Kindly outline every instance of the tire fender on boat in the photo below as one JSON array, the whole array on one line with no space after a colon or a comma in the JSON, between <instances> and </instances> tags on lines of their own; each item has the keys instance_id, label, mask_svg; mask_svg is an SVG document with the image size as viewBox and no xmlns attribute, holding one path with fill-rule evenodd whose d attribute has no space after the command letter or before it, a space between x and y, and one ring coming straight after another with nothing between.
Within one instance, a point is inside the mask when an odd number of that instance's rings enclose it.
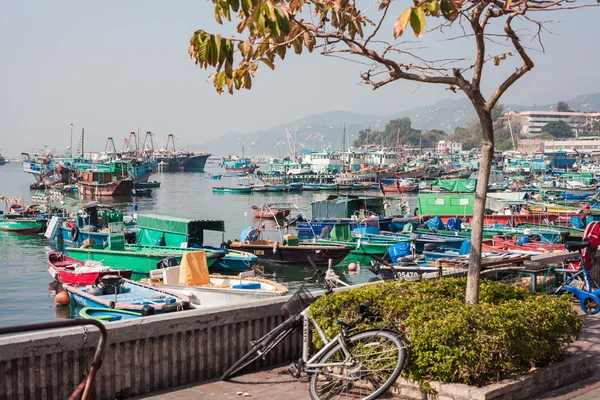
<instances>
[{"instance_id":1,"label":"tire fender on boat","mask_svg":"<svg viewBox=\"0 0 600 400\"><path fill-rule=\"evenodd\" d=\"M147 305L145 305L142 307L141 316L148 316L155 315L155 310L153 306Z\"/></svg>"},{"instance_id":2,"label":"tire fender on boat","mask_svg":"<svg viewBox=\"0 0 600 400\"><path fill-rule=\"evenodd\" d=\"M71 229L70 233L70 237L73 242L77 242L77 241L79 237L79 229L77 226L73 226Z\"/></svg>"}]
</instances>

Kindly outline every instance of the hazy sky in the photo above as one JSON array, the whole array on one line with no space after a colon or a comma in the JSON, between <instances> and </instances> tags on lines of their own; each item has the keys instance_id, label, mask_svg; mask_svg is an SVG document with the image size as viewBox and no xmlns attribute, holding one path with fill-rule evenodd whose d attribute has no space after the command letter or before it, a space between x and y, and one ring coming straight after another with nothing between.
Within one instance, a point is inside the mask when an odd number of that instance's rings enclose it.
<instances>
[{"instance_id":1,"label":"hazy sky","mask_svg":"<svg viewBox=\"0 0 600 400\"><path fill-rule=\"evenodd\" d=\"M452 94L444 89L405 83L395 83L373 93L369 87L358 85L359 65L316 55L287 57L273 72L263 66L254 82L254 89L233 95L217 95L207 78L208 73L196 67L186 53L191 34L199 28L215 32L228 30L214 23L212 2L205 0L152 1L146 0L110 1L41 0L19 1L0 0L0 151L9 157L47 145L60 150L69 145L70 123L74 123L76 134L85 126L88 137L87 147L103 151L107 136L114 137L118 147L127 133L140 127L142 131L151 130L164 140L168 133L174 133L182 144L200 144L227 132L249 132L321 112L339 110L379 114L388 114L421 105L431 104ZM536 68L505 95L502 103L545 104L582 94L600 91L600 52L598 46L600 9L587 9L551 16L561 22L551 26L554 33L545 35L546 54L535 53ZM453 54L473 44L463 41L450 41L429 49L430 54ZM495 82L517 64L506 63L502 68L490 69L485 77ZM409 0L399 0L399 7L410 5Z\"/></svg>"}]
</instances>

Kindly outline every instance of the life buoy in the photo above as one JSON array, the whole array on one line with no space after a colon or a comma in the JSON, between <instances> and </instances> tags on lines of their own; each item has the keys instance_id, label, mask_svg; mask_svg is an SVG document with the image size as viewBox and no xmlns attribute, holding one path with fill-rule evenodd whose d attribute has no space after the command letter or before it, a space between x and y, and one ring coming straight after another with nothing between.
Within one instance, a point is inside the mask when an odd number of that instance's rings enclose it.
<instances>
[{"instance_id":1,"label":"life buoy","mask_svg":"<svg viewBox=\"0 0 600 400\"><path fill-rule=\"evenodd\" d=\"M256 228L252 228L248 233L248 235L247 235L251 242L259 238L260 232L260 230Z\"/></svg>"},{"instance_id":2,"label":"life buoy","mask_svg":"<svg viewBox=\"0 0 600 400\"><path fill-rule=\"evenodd\" d=\"M77 226L73 226L71 229L70 234L71 240L76 243L79 237L79 229Z\"/></svg>"}]
</instances>

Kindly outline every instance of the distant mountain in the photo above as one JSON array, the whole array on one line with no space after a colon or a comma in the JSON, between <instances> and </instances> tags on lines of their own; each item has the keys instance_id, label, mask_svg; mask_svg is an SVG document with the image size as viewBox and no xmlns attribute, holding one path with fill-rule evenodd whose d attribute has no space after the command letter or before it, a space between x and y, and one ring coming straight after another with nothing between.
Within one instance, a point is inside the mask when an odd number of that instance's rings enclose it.
<instances>
[{"instance_id":1,"label":"distant mountain","mask_svg":"<svg viewBox=\"0 0 600 400\"><path fill-rule=\"evenodd\" d=\"M360 130L370 128L375 130L382 129L389 120L406 117L410 118L415 129L440 129L452 134L456 127L464 125L476 115L471 104L467 99L454 100L444 99L432 105L415 108L384 116L338 111L328 112L312 115L267 129L245 134L229 133L198 146L199 149L219 155L240 154L243 146L247 155L265 155L282 156L290 153L290 145L286 136L286 128L295 139L297 151L305 149L316 150L328 148L333 149L341 149L341 142L343 123L346 122L346 134L351 145ZM565 100L572 110L586 112L600 111L600 93L577 96L572 99ZM504 108L516 111L537 110L551 110L551 104L529 106L509 104L505 104Z\"/></svg>"}]
</instances>

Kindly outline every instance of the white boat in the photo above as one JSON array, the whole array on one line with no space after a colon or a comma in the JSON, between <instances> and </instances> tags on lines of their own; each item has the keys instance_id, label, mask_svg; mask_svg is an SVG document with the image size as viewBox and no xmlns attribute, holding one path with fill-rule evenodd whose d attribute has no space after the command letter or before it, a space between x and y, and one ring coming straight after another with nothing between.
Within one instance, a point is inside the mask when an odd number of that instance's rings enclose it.
<instances>
[{"instance_id":1,"label":"white boat","mask_svg":"<svg viewBox=\"0 0 600 400\"><path fill-rule=\"evenodd\" d=\"M150 285L173 292L183 294L189 298L193 307L198 308L203 308L227 305L246 304L252 300L266 299L285 295L289 292L287 288L276 282L265 279L253 277L252 271L242 273L237 276L209 275L205 252L193 251L184 254L180 265L150 271L150 277L148 281Z\"/></svg>"}]
</instances>

